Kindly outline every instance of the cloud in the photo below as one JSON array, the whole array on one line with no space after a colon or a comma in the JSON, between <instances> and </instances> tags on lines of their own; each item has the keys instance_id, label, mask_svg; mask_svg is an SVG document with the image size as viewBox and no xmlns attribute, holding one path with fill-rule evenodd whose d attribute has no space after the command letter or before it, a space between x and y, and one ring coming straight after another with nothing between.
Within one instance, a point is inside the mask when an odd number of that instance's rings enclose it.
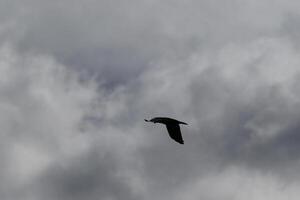
<instances>
[{"instance_id":1,"label":"cloud","mask_svg":"<svg viewBox=\"0 0 300 200\"><path fill-rule=\"evenodd\" d=\"M93 106L98 98L96 87L92 82L80 82L76 74L57 63L52 58L40 56L20 56L9 47L1 47L1 125L2 129L1 140L1 152L2 156L1 173L2 179L0 188L4 199L31 199L35 198L52 199L80 199L84 197L91 199L106 198L115 198L134 199L134 194L130 185L123 175L118 175L119 166L122 162L117 155L118 149L111 151L106 147L101 145L101 136L106 134L101 132L93 133L86 127L83 119L93 114ZM92 144L92 139L98 137L98 147Z\"/></svg>"},{"instance_id":2,"label":"cloud","mask_svg":"<svg viewBox=\"0 0 300 200\"><path fill-rule=\"evenodd\" d=\"M30 0L26 1L8 1L2 0L3 7L2 28L2 41L12 41L20 50L25 51L41 52L53 55L58 60L66 65L88 73L97 73L101 80L107 82L108 87L126 83L143 72L145 68L150 68L152 63L170 57L186 58L197 49L205 51L215 49L229 42L245 42L266 35L275 35L280 32L281 25L285 20L287 14L295 12L296 3L277 1L273 3L267 0L256 2L246 2L232 1L224 3L216 1L195 1L191 0L184 2L164 1L136 1L124 2L116 1L112 2L88 0L84 2L67 0L59 2L55 1L51 2Z\"/></svg>"},{"instance_id":3,"label":"cloud","mask_svg":"<svg viewBox=\"0 0 300 200\"><path fill-rule=\"evenodd\" d=\"M297 199L299 183L299 139L298 134L299 108L299 53L297 32L298 22L298 3L287 1L230 1L225 3L217 1L187 1L183 2L165 1L84 1L3 1L0 7L0 121L2 130L0 135L1 175L0 192L3 199L184 199ZM156 116L169 116L188 122L189 126L181 127L186 145L179 146L169 139L165 127L144 124L143 119Z\"/></svg>"}]
</instances>

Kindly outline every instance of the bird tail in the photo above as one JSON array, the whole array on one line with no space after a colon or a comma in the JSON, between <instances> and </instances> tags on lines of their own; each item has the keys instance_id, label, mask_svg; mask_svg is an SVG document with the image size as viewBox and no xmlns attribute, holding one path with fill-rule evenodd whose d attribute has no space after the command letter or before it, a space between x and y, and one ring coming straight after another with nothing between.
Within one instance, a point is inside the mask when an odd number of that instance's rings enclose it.
<instances>
[{"instance_id":1,"label":"bird tail","mask_svg":"<svg viewBox=\"0 0 300 200\"><path fill-rule=\"evenodd\" d=\"M143 119L147 122L151 122L149 120L145 119Z\"/></svg>"},{"instance_id":2,"label":"bird tail","mask_svg":"<svg viewBox=\"0 0 300 200\"><path fill-rule=\"evenodd\" d=\"M179 120L179 124L189 125L187 123L180 121Z\"/></svg>"}]
</instances>

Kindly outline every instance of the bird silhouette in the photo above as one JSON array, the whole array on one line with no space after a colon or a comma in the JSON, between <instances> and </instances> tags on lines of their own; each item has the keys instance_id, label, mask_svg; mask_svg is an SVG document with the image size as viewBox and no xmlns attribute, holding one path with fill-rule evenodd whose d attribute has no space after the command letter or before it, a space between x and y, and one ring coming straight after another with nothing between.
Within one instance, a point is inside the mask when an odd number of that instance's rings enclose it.
<instances>
[{"instance_id":1,"label":"bird silhouette","mask_svg":"<svg viewBox=\"0 0 300 200\"><path fill-rule=\"evenodd\" d=\"M172 139L181 144L185 144L184 143L181 133L179 124L189 125L187 123L179 121L175 119L164 117L156 117L149 120L145 119L146 122L150 122L157 123L165 124L167 128L169 135Z\"/></svg>"}]
</instances>

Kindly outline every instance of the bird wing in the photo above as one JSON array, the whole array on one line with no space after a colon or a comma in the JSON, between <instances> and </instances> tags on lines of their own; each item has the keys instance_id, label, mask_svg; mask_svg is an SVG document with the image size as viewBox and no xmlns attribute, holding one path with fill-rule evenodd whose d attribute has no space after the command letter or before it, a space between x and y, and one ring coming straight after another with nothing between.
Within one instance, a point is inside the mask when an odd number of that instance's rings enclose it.
<instances>
[{"instance_id":1,"label":"bird wing","mask_svg":"<svg viewBox=\"0 0 300 200\"><path fill-rule=\"evenodd\" d=\"M166 125L169 135L169 136L177 142L181 144L185 144L184 143L181 133L179 124L170 124Z\"/></svg>"}]
</instances>

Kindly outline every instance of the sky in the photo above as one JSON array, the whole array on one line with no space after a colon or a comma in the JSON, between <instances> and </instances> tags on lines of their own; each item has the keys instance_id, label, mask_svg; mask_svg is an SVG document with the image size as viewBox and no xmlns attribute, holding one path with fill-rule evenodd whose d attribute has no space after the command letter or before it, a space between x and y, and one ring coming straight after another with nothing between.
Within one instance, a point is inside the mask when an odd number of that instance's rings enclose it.
<instances>
[{"instance_id":1,"label":"sky","mask_svg":"<svg viewBox=\"0 0 300 200\"><path fill-rule=\"evenodd\" d=\"M0 195L2 200L151 200L155 199L192 200L266 200L299 199L300 192L300 124L300 2L289 0L187 0L183 1L171 0L84 0L0 0ZM185 144L181 145L170 139L164 126L145 123L143 120L158 116L171 117L189 123L181 129Z\"/></svg>"}]
</instances>

